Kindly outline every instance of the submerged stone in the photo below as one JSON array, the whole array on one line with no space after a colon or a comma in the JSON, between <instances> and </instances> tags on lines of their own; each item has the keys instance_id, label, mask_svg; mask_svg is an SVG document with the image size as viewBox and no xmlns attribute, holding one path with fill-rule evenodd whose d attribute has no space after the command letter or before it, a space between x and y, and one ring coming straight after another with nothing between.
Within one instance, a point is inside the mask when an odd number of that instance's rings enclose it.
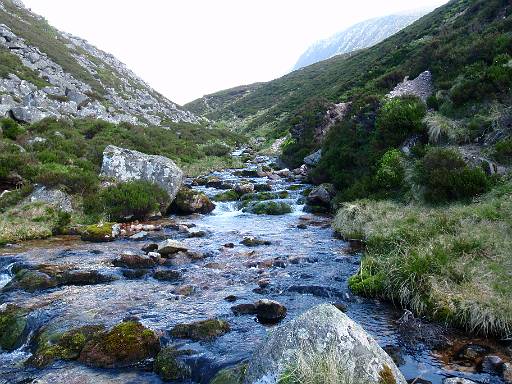
<instances>
[{"instance_id":1,"label":"submerged stone","mask_svg":"<svg viewBox=\"0 0 512 384\"><path fill-rule=\"evenodd\" d=\"M7 304L6 308L0 313L0 346L3 351L12 351L19 347L22 343L22 339L27 329L27 319L28 311L22 308L12 304Z\"/></svg>"},{"instance_id":2,"label":"submerged stone","mask_svg":"<svg viewBox=\"0 0 512 384\"><path fill-rule=\"evenodd\" d=\"M210 382L210 384L242 384L247 370L247 363L243 363L233 367L225 368L218 372Z\"/></svg>"},{"instance_id":3,"label":"submerged stone","mask_svg":"<svg viewBox=\"0 0 512 384\"><path fill-rule=\"evenodd\" d=\"M177 324L171 331L171 335L177 338L190 339L198 341L212 340L225 334L230 331L230 326L226 321L217 319L209 319L188 324Z\"/></svg>"}]
</instances>

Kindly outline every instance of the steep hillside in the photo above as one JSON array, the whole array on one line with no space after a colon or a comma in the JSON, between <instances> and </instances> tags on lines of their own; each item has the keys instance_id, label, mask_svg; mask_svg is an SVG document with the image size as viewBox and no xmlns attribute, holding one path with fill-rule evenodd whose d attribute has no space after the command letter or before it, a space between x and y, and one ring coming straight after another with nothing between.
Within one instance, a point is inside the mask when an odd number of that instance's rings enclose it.
<instances>
[{"instance_id":1,"label":"steep hillside","mask_svg":"<svg viewBox=\"0 0 512 384\"><path fill-rule=\"evenodd\" d=\"M128 122L136 124L157 125L166 125L172 122L195 122L199 121L192 113L183 110L147 85L115 57L96 48L84 40L53 28L41 17L26 9L19 0L0 0L0 115L8 114L22 122L34 122L46 117L60 117L97 118L112 122Z\"/></svg>"},{"instance_id":2,"label":"steep hillside","mask_svg":"<svg viewBox=\"0 0 512 384\"><path fill-rule=\"evenodd\" d=\"M511 43L510 10L508 1L453 0L398 33L373 47L348 54L337 56L325 61L317 63L260 86L252 92L227 105L223 105L205 115L217 120L228 119L242 119L241 128L253 132L263 126L272 125L273 129L267 130L275 137L284 136L291 127L295 114L312 99L323 98L330 102L351 101L358 95L382 96L388 93L406 76L413 78L427 69L432 72L435 90L449 92L465 72L470 76L471 65L489 65L499 53L510 52Z\"/></svg>"},{"instance_id":3,"label":"steep hillside","mask_svg":"<svg viewBox=\"0 0 512 384\"><path fill-rule=\"evenodd\" d=\"M425 10L407 14L391 15L364 21L354 25L345 30L341 31L326 39L317 42L310 47L302 54L292 69L297 70L307 66L333 57L342 54L373 46L406 27L428 12Z\"/></svg>"}]
</instances>

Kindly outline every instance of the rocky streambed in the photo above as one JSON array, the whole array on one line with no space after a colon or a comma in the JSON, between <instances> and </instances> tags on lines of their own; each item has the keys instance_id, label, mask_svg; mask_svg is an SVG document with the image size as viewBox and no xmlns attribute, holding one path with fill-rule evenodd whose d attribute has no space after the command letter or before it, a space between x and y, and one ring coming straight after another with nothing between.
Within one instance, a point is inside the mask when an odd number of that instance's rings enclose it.
<instances>
[{"instance_id":1,"label":"rocky streambed","mask_svg":"<svg viewBox=\"0 0 512 384\"><path fill-rule=\"evenodd\" d=\"M171 216L154 223L161 229L106 243L90 243L71 236L30 243L1 250L0 264L1 310L14 315L0 320L9 323L10 334L0 335L3 351L0 355L0 383L159 383L166 378L182 383L208 383L219 370L248 359L271 328L295 318L318 304L333 303L370 333L395 361L406 378L417 383L441 383L450 377L464 377L478 383L504 383L502 371L511 357L505 343L469 337L440 325L428 324L382 301L353 296L347 287L347 279L358 270L361 255L347 243L333 236L329 217L303 212L304 193L310 186L301 183L300 177L287 172L260 174L255 169L268 166L270 159L260 158L243 169L216 173L189 183L211 197L224 193L218 200L229 200L230 187L252 182L257 191L241 191L273 201L271 216L255 203L240 201L217 201L215 210L208 215ZM154 360L158 342L164 347L172 346Z\"/></svg>"}]
</instances>

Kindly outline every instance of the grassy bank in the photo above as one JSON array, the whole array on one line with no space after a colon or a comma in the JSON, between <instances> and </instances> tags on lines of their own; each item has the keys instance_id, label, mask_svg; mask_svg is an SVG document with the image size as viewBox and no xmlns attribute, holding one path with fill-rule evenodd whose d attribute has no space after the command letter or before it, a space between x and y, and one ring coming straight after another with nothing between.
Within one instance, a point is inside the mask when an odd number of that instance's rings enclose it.
<instances>
[{"instance_id":1,"label":"grassy bank","mask_svg":"<svg viewBox=\"0 0 512 384\"><path fill-rule=\"evenodd\" d=\"M174 124L169 128L135 126L123 123L117 125L98 120L85 120L63 121L49 119L30 125L20 125L9 119L0 119L0 192L4 190L11 191L0 196L0 243L14 242L47 237L59 231L63 218L54 210L46 212L50 207L26 207L26 199L36 184L63 191L71 196L75 211L68 220L73 224L83 223L89 224L109 215L98 211L97 207L88 207L104 193L99 175L105 147L111 144L149 154L166 156L176 162L188 175L193 176L228 167L235 167L241 164L229 155L234 148L245 141L245 137L225 129L184 123ZM123 202L124 206L133 206L133 212L150 212L154 205L148 198L154 194L149 187L130 190L131 201Z\"/></svg>"},{"instance_id":2,"label":"grassy bank","mask_svg":"<svg viewBox=\"0 0 512 384\"><path fill-rule=\"evenodd\" d=\"M368 296L379 296L393 300L421 315L460 326L470 331L507 336L512 332L512 219L512 183L510 179L501 183L490 192L469 203L435 207L420 205L403 205L388 201L360 201L345 204L338 212L333 228L344 237L366 240L365 253L359 273L350 279L349 286L355 293Z\"/></svg>"}]
</instances>

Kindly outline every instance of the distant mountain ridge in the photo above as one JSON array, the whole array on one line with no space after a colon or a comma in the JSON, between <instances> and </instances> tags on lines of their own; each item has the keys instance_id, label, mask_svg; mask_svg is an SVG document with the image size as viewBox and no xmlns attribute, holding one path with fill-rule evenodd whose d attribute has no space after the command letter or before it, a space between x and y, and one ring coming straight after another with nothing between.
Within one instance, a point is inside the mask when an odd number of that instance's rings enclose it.
<instances>
[{"instance_id":1,"label":"distant mountain ridge","mask_svg":"<svg viewBox=\"0 0 512 384\"><path fill-rule=\"evenodd\" d=\"M430 9L425 9L407 13L390 15L363 21L335 34L328 38L315 43L302 54L293 68L293 71L341 54L352 52L361 49L370 47L380 42L411 24L430 11Z\"/></svg>"},{"instance_id":2,"label":"distant mountain ridge","mask_svg":"<svg viewBox=\"0 0 512 384\"><path fill-rule=\"evenodd\" d=\"M0 117L7 115L25 123L32 123L46 117L89 118L100 119L115 123L124 122L135 124L158 126L168 126L173 123L183 122L196 123L200 120L192 113L183 109L153 89L111 54L102 51L82 39L60 31L49 25L45 19L27 9L20 0L0 0Z\"/></svg>"}]
</instances>

